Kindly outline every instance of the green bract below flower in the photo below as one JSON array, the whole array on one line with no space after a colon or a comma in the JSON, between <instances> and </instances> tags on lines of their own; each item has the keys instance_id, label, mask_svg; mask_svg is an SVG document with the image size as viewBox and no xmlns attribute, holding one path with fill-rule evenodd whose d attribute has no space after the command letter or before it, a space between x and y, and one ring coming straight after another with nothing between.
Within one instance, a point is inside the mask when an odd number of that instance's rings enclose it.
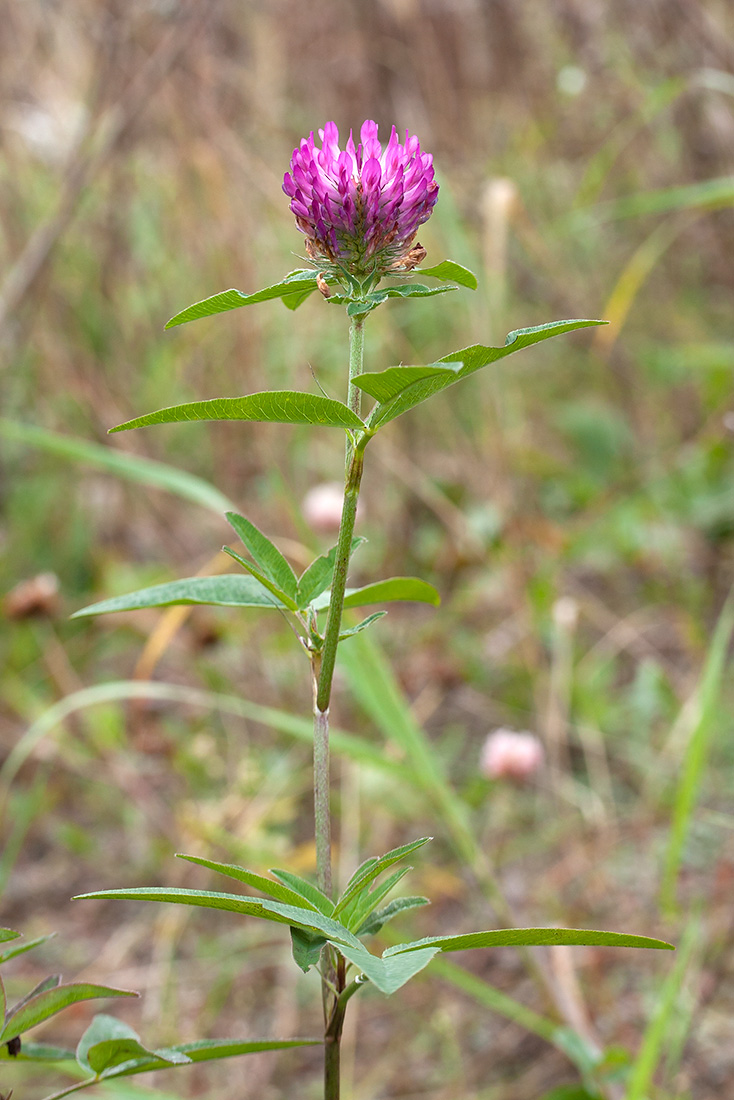
<instances>
[{"instance_id":1,"label":"green bract below flower","mask_svg":"<svg viewBox=\"0 0 734 1100\"><path fill-rule=\"evenodd\" d=\"M432 155L422 152L417 137L406 133L405 144L400 144L395 126L384 150L378 139L378 123L368 120L362 124L359 144L355 146L351 130L344 151L339 148L339 132L334 122L328 122L319 132L322 148L316 146L313 131L294 151L283 185L298 227L306 235L306 250L310 259L323 269L345 270L357 277L409 271L423 259L425 251L415 240L417 230L430 216L438 197L438 185L435 181Z\"/></svg>"}]
</instances>

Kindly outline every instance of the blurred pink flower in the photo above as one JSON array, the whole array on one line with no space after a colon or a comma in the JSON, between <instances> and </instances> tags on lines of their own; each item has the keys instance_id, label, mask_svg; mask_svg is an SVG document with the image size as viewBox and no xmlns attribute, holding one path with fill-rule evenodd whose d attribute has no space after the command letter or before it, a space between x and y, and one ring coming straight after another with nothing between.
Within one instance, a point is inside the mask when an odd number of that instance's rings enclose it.
<instances>
[{"instance_id":1,"label":"blurred pink flower","mask_svg":"<svg viewBox=\"0 0 734 1100\"><path fill-rule=\"evenodd\" d=\"M378 123L366 119L361 128L359 145L355 145L351 130L343 152L339 147L339 132L334 122L328 122L319 132L322 148L316 147L313 131L294 151L283 185L298 227L307 236L306 247L309 258L326 266L346 267L351 273L361 277L377 272L411 270L425 255L425 250L414 242L418 227L429 218L438 197L438 185L435 181L432 155L422 152L417 137L406 134L404 145L400 143L394 126L384 150L378 139Z\"/></svg>"},{"instance_id":2,"label":"blurred pink flower","mask_svg":"<svg viewBox=\"0 0 734 1100\"><path fill-rule=\"evenodd\" d=\"M518 732L506 729L497 729L486 737L480 754L480 770L485 777L492 779L509 779L519 781L527 780L539 770L544 760L544 750L539 738L528 732Z\"/></svg>"},{"instance_id":3,"label":"blurred pink flower","mask_svg":"<svg viewBox=\"0 0 734 1100\"><path fill-rule=\"evenodd\" d=\"M327 534L338 531L340 526L343 502L343 486L336 482L326 482L313 487L306 494L302 502L302 515L311 528L318 533Z\"/></svg>"}]
</instances>

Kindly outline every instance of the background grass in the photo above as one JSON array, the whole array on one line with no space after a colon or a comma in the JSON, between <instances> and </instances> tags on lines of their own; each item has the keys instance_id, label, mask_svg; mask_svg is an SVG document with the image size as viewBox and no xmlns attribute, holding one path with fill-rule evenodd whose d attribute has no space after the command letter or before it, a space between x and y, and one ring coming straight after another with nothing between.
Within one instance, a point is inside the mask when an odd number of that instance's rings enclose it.
<instances>
[{"instance_id":1,"label":"background grass","mask_svg":"<svg viewBox=\"0 0 734 1100\"><path fill-rule=\"evenodd\" d=\"M312 299L293 316L272 302L163 334L164 321L188 303L230 286L250 292L297 266L301 243L279 186L294 143L332 117L344 131L367 117L412 130L434 154L442 199L421 237L431 263L449 255L480 273L480 291L386 306L369 320L367 367L432 360L472 341L502 343L508 330L563 317L609 317L609 327L552 342L453 388L389 427L370 447L355 581L416 572L440 588L442 609L404 608L345 646L334 719L345 734L334 763L341 876L363 858L428 832L435 836L405 888L435 897L433 908L401 917L400 933L415 937L497 924L497 881L521 924L559 923L661 935L686 945L679 961L596 948L533 956L540 984L514 951L476 952L456 966L442 961L389 1001L369 992L352 1002L346 1056L346 1096L534 1100L564 1083L623 1097L625 1071L635 1098L717 1100L734 1087L730 1029L731 883L734 876L729 593L734 569L732 267L734 240L734 24L725 0L671 4L417 0L336 3L77 0L64 5L0 2L0 346L3 362L0 590L51 570L60 592L40 616L21 618L10 594L0 635L0 747L2 924L60 937L9 966L11 995L51 969L142 989L142 1002L119 1009L154 1045L201 1035L313 1035L320 1030L317 984L294 973L281 935L224 917L67 900L72 893L130 884L212 885L206 873L171 859L175 850L304 872L312 870L308 670L279 619L202 609L180 617L141 612L91 623L67 621L79 605L209 568L229 530L215 509L223 496L274 536L296 566L326 542L308 529L300 505L307 488L339 476L343 444L337 433L264 425L174 425L107 440L109 426L166 404L277 387L344 392L345 324L340 311ZM318 1052L294 1052L156 1077L157 1087L182 1096L318 1096ZM488 783L477 771L482 738L497 725L532 730L548 742L554 766L524 788ZM32 1099L52 1091L39 1076L3 1061L0 1086ZM44 1039L74 1043L88 1018L84 1005L44 1031ZM99 688L138 676L174 686L156 691ZM80 707L55 723L47 708L87 688Z\"/></svg>"}]
</instances>

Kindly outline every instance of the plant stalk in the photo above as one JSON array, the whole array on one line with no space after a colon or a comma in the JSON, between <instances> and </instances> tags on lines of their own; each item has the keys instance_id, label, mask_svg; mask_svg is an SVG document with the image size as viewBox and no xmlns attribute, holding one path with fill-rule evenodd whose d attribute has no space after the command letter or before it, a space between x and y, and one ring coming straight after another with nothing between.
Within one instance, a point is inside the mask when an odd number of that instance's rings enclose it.
<instances>
[{"instance_id":1,"label":"plant stalk","mask_svg":"<svg viewBox=\"0 0 734 1100\"><path fill-rule=\"evenodd\" d=\"M330 769L328 708L324 711L320 710L317 704L318 681L321 664L321 654L314 656L312 661L314 704L314 748L313 752L314 772L314 821L318 887L330 898L332 894L331 839L331 824L329 804L329 783Z\"/></svg>"},{"instance_id":2,"label":"plant stalk","mask_svg":"<svg viewBox=\"0 0 734 1100\"><path fill-rule=\"evenodd\" d=\"M333 895L331 847L329 740L329 706L344 603L345 593L367 437L350 437L347 444L344 500L338 538L334 572L322 652L312 655L314 706L314 817L318 886L328 897ZM327 945L322 952L323 967L322 994L325 1022L324 1049L324 1100L340 1100L340 1043L348 997L344 995L346 962L339 955L335 967L334 950ZM364 338L364 316L351 319L350 333L348 405L359 417L361 407L361 391L353 384L363 368Z\"/></svg>"}]
</instances>

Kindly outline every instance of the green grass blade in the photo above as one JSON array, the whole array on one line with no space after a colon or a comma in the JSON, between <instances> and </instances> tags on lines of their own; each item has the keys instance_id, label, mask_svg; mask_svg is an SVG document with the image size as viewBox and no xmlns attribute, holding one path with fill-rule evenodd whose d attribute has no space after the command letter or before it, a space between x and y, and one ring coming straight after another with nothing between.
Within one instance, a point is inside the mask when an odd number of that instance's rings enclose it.
<instances>
[{"instance_id":1,"label":"green grass blade","mask_svg":"<svg viewBox=\"0 0 734 1100\"><path fill-rule=\"evenodd\" d=\"M690 184L645 192L639 192L578 212L579 215L591 213L597 222L634 217L651 214L659 214L692 209L720 209L734 205L734 176L719 177Z\"/></svg>"},{"instance_id":2,"label":"green grass blade","mask_svg":"<svg viewBox=\"0 0 734 1100\"><path fill-rule=\"evenodd\" d=\"M475 840L469 825L465 806L450 788L434 751L424 732L416 722L392 671L378 646L368 634L361 633L340 651L339 659L349 681L351 691L380 730L387 741L401 749L404 755L402 773L405 780L424 792L442 815L449 826L458 854L472 865L476 852Z\"/></svg>"},{"instance_id":3,"label":"green grass blade","mask_svg":"<svg viewBox=\"0 0 734 1100\"><path fill-rule=\"evenodd\" d=\"M682 985L690 964L693 951L701 941L700 920L696 917L688 924L678 957L657 998L655 1008L644 1035L641 1046L628 1080L625 1100L646 1100L657 1065L667 1051L669 1030L676 1014Z\"/></svg>"},{"instance_id":4,"label":"green grass blade","mask_svg":"<svg viewBox=\"0 0 734 1100\"><path fill-rule=\"evenodd\" d=\"M683 858L684 849L714 734L728 648L734 628L734 591L727 599L716 626L696 694L696 716L681 768L673 810L669 841L665 859L661 890L661 905L669 910L675 907L677 881Z\"/></svg>"},{"instance_id":5,"label":"green grass blade","mask_svg":"<svg viewBox=\"0 0 734 1100\"><path fill-rule=\"evenodd\" d=\"M236 696L204 691L179 685L158 682L116 681L78 690L47 709L25 732L14 745L0 768L0 798L4 804L7 792L19 770L40 743L72 715L89 707L134 699L157 700L218 711L260 723L297 741L310 745L313 741L313 724L308 719L273 708L258 705ZM380 746L334 727L330 732L331 749L364 766L399 779L403 774L402 765L388 758Z\"/></svg>"},{"instance_id":6,"label":"green grass blade","mask_svg":"<svg viewBox=\"0 0 734 1100\"><path fill-rule=\"evenodd\" d=\"M558 1026L556 1022L535 1012L469 971L447 959L439 957L432 964L432 972L455 987L468 994L479 1004L517 1024L525 1030L539 1036L550 1043L554 1043L554 1036Z\"/></svg>"},{"instance_id":7,"label":"green grass blade","mask_svg":"<svg viewBox=\"0 0 734 1100\"><path fill-rule=\"evenodd\" d=\"M38 427L0 418L0 434L7 438L48 452L58 457L106 471L127 481L163 490L198 504L220 515L233 507L227 497L202 478L160 462L124 452L115 448L98 444L57 433Z\"/></svg>"}]
</instances>

